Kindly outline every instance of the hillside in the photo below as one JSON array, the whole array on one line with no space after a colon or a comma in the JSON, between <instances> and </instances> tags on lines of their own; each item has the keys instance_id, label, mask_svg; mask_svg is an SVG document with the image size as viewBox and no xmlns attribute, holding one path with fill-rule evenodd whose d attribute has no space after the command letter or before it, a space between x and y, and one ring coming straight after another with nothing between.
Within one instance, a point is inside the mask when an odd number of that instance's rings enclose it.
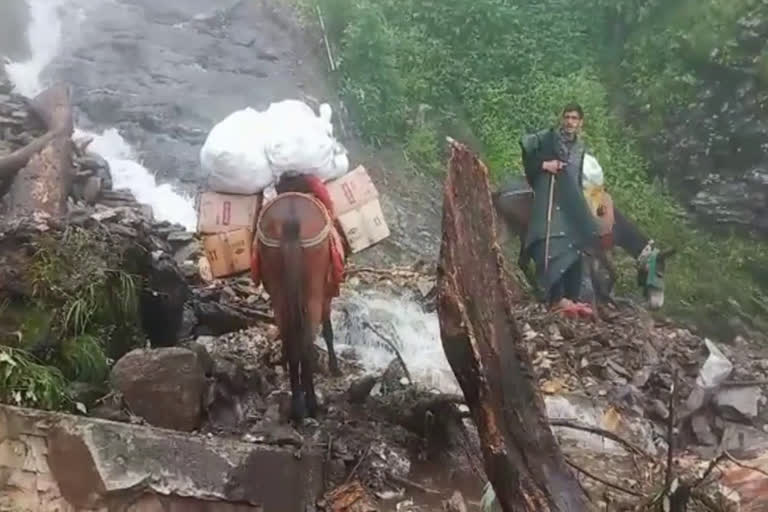
<instances>
[{"instance_id":1,"label":"hillside","mask_svg":"<svg viewBox=\"0 0 768 512\"><path fill-rule=\"evenodd\" d=\"M764 330L768 324L768 285L764 269L768 263L768 243L752 234L765 219L761 174L743 172L755 159L746 159L729 168L728 181L711 180L720 163L705 146L714 138L713 147L728 147L734 122L753 137L742 140L740 154L762 153L760 107L754 102L701 100L733 89L733 83L679 47L686 40L700 53L709 52L716 63L726 56L735 75L751 57L753 70L760 70L762 2L727 3L714 0L694 9L694 2L677 2L527 1L512 3L500 0L430 2L323 0L320 4L338 68L334 74L341 96L364 137L374 145L399 145L418 170L442 173L442 136L448 134L471 143L483 155L497 181L520 172L518 138L524 132L553 123L565 101L578 100L586 109L585 135L607 173L608 184L618 205L651 237L666 247L678 247L679 253L667 272L667 313L723 338ZM725 28L735 19L750 26L743 44L733 44L735 34ZM701 132L703 119L717 119L713 111L730 108L734 112ZM761 98L760 74L754 71L746 95ZM631 274L625 266L623 292L632 290ZM308 5L305 16L316 24L317 13ZM737 213L729 214L733 196L738 196ZM737 219L746 207L750 216L746 223ZM696 211L715 222L702 222Z\"/></svg>"}]
</instances>

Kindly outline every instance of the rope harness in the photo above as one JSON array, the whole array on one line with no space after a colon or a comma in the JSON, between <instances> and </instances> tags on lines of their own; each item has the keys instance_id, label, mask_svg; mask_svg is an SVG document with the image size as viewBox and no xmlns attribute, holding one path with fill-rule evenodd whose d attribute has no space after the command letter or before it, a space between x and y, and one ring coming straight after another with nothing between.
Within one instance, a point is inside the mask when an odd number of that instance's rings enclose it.
<instances>
[{"instance_id":1,"label":"rope harness","mask_svg":"<svg viewBox=\"0 0 768 512\"><path fill-rule=\"evenodd\" d=\"M310 238L304 239L300 239L300 246L303 248L311 248L317 246L327 239L330 234L331 228L331 220L328 212L325 206L317 199L308 194L296 192L285 192L272 199L262 208L257 225L256 236L260 243L269 248L276 248L280 247L280 239L270 237L265 234L262 228L262 220L272 206L280 199L291 196L304 198L313 202L323 214L325 221L323 229L316 235Z\"/></svg>"}]
</instances>

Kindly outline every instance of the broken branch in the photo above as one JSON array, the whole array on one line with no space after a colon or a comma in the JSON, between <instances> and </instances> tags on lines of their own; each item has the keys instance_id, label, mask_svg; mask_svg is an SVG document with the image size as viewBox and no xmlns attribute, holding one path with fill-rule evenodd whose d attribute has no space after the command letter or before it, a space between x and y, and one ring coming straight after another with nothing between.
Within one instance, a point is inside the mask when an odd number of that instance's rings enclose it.
<instances>
[{"instance_id":1,"label":"broken branch","mask_svg":"<svg viewBox=\"0 0 768 512\"><path fill-rule=\"evenodd\" d=\"M640 498L645 498L644 495L603 479L593 474L577 465L570 460L566 459L567 464L576 470L588 477L606 486L615 490L620 491L629 495Z\"/></svg>"},{"instance_id":2,"label":"broken branch","mask_svg":"<svg viewBox=\"0 0 768 512\"><path fill-rule=\"evenodd\" d=\"M410 373L401 354L392 340L385 336L377 329L373 325L366 321L362 322L364 327L368 328L388 345L394 352L399 362L400 363L409 382L411 385L413 382Z\"/></svg>"},{"instance_id":3,"label":"broken branch","mask_svg":"<svg viewBox=\"0 0 768 512\"><path fill-rule=\"evenodd\" d=\"M587 425L576 422L565 420L550 420L550 426L557 427L566 428L583 431L601 436L625 446L629 451L637 454L649 460L656 460L652 456L643 450L617 435L609 431L600 428Z\"/></svg>"}]
</instances>

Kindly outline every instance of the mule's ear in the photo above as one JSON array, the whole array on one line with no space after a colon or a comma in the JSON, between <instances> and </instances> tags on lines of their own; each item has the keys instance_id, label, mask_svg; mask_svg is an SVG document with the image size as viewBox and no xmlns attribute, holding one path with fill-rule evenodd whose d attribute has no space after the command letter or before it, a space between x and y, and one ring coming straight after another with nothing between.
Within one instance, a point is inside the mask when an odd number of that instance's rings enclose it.
<instances>
[{"instance_id":1,"label":"mule's ear","mask_svg":"<svg viewBox=\"0 0 768 512\"><path fill-rule=\"evenodd\" d=\"M668 259L669 258L677 253L677 249L673 248L670 248L663 251L659 254L658 258L662 260Z\"/></svg>"}]
</instances>

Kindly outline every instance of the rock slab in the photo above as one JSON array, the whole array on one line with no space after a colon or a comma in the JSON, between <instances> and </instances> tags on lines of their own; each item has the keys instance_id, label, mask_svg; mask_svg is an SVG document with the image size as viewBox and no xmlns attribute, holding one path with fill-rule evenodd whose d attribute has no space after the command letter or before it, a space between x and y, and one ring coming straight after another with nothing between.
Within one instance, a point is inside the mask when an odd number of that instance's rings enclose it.
<instances>
[{"instance_id":1,"label":"rock slab","mask_svg":"<svg viewBox=\"0 0 768 512\"><path fill-rule=\"evenodd\" d=\"M122 510L134 512L164 511L207 512L303 512L315 509L315 501L322 494L323 472L323 455L305 450L298 458L292 450L219 439L211 439L147 427L0 405L0 510L79 512Z\"/></svg>"}]
</instances>

